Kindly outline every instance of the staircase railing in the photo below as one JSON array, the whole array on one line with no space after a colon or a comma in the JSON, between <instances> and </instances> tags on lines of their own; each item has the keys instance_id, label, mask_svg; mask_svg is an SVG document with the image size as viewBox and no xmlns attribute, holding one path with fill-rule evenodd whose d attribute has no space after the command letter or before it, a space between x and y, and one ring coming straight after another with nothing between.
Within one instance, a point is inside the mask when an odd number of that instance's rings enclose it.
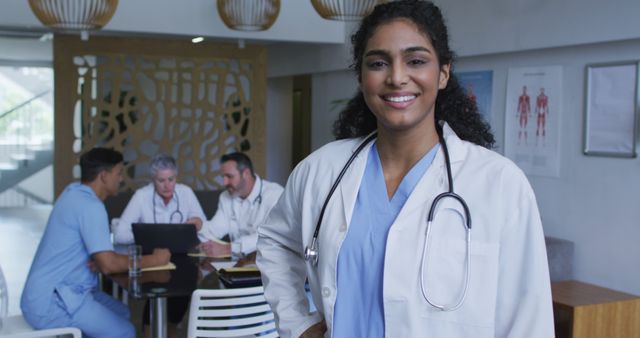
<instances>
[{"instance_id":1,"label":"staircase railing","mask_svg":"<svg viewBox=\"0 0 640 338\"><path fill-rule=\"evenodd\" d=\"M17 105L12 108L1 114L0 115L0 119L1 119L10 114L16 111L34 101L52 92L50 91L52 90L47 90L43 92L38 94L27 100Z\"/></svg>"},{"instance_id":2,"label":"staircase railing","mask_svg":"<svg viewBox=\"0 0 640 338\"><path fill-rule=\"evenodd\" d=\"M40 149L51 149L53 138L51 128L44 126L50 126L53 116L49 105L39 100L52 93L52 90L46 90L31 97L0 114L0 206L9 206L26 205L43 202L42 200L17 186L22 180L43 166L49 165L44 163L41 157L37 162L37 168L29 161L35 158L36 151ZM16 175L21 173L25 175Z\"/></svg>"},{"instance_id":3,"label":"staircase railing","mask_svg":"<svg viewBox=\"0 0 640 338\"><path fill-rule=\"evenodd\" d=\"M35 101L51 93L51 90L46 90L16 105L12 108L0 114L0 168L8 166L15 161L27 159L29 155L28 145L42 145L49 146L52 139L52 135L43 135L39 132L33 130L42 125L42 121L38 121L42 118L42 112L34 109L33 105Z\"/></svg>"}]
</instances>

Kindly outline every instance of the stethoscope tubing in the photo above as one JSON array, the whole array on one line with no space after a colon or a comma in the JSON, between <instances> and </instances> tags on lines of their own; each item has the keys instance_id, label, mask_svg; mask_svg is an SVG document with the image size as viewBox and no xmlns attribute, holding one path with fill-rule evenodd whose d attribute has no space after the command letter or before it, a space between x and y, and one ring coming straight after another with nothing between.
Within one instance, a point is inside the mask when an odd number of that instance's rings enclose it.
<instances>
[{"instance_id":1,"label":"stethoscope tubing","mask_svg":"<svg viewBox=\"0 0 640 338\"><path fill-rule=\"evenodd\" d=\"M178 223L182 223L184 220L184 216L180 210L180 203L177 192L176 192L174 188L173 198L175 198L176 202L176 210L171 213L169 217L169 222L172 222L173 218L173 216L177 214L179 217ZM152 197L152 203L154 223L157 223L156 213L155 206L156 208L156 203L155 199L156 199L157 192L154 185L154 189Z\"/></svg>"},{"instance_id":2,"label":"stethoscope tubing","mask_svg":"<svg viewBox=\"0 0 640 338\"><path fill-rule=\"evenodd\" d=\"M428 213L426 235L421 257L420 278L422 295L428 304L442 311L453 311L461 307L466 297L470 278L470 273L471 261L470 257L471 241L471 218L469 209L463 198L454 192L453 181L449 154L448 149L441 130L443 122L441 122L438 131L439 142L443 148L448 182L448 191L442 193L435 197L431 205ZM424 264L427 253L428 242L429 242L433 220L438 203L447 198L452 198L459 202L463 207L465 219L464 221L466 242L466 260L465 269L464 286L455 303L449 306L436 303L429 298L424 282ZM333 184L322 206L310 245L305 248L304 255L305 260L309 262L314 266L317 266L319 258L318 243L318 238L324 214L331 198L349 167L354 160L367 144L377 137L377 133L374 132L361 143L348 160L340 172Z\"/></svg>"},{"instance_id":3,"label":"stethoscope tubing","mask_svg":"<svg viewBox=\"0 0 640 338\"><path fill-rule=\"evenodd\" d=\"M343 167L324 201L313 235L311 244L305 248L304 255L305 260L310 261L315 266L317 266L319 257L318 252L318 237L325 211L328 204L333 194L337 188L342 178L352 163L365 146L377 137L377 133L375 131L365 139L358 147L350 157L347 162Z\"/></svg>"},{"instance_id":4,"label":"stethoscope tubing","mask_svg":"<svg viewBox=\"0 0 640 338\"><path fill-rule=\"evenodd\" d=\"M424 263L426 259L427 252L427 248L429 245L431 229L432 229L432 221L428 221L425 242L425 244L422 251L420 267L420 284L423 297L430 305L442 311L454 311L461 307L465 299L467 294L470 276L470 271L471 265L470 254L471 232L469 227L465 227L466 236L466 254L464 286L457 300L453 305L449 306L443 304L439 304L431 300L428 295L425 285L424 276Z\"/></svg>"}]
</instances>

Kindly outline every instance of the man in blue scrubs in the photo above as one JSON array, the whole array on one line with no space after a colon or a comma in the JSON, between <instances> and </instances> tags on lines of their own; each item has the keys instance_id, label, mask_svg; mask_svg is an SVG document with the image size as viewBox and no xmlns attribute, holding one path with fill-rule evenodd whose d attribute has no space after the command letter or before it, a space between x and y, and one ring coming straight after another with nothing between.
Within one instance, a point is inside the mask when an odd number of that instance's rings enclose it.
<instances>
[{"instance_id":1,"label":"man in blue scrubs","mask_svg":"<svg viewBox=\"0 0 640 338\"><path fill-rule=\"evenodd\" d=\"M21 301L21 307L25 320L38 329L72 326L81 329L85 337L105 338L112 337L124 338L135 337L135 330L129 319L129 311L126 306L97 289L98 281L96 271L106 274L128 271L128 257L114 252L110 238L107 214L103 202L106 197L116 194L122 180L123 158L120 152L103 148L95 148L80 156L81 182L69 184L56 201L34 259L25 285ZM155 249L152 255L142 257L141 267L146 267L167 264L171 255L167 249Z\"/></svg>"}]
</instances>

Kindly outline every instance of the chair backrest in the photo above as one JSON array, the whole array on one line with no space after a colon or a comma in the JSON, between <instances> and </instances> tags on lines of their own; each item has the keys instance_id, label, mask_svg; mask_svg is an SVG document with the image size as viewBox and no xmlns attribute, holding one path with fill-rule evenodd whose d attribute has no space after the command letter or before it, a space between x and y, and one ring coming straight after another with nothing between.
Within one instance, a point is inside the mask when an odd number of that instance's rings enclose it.
<instances>
[{"instance_id":1,"label":"chair backrest","mask_svg":"<svg viewBox=\"0 0 640 338\"><path fill-rule=\"evenodd\" d=\"M192 294L188 328L188 338L210 338L241 337L258 335L262 338L277 338L278 334L276 330L274 316L264 297L263 286L257 287L229 289L198 289Z\"/></svg>"}]
</instances>

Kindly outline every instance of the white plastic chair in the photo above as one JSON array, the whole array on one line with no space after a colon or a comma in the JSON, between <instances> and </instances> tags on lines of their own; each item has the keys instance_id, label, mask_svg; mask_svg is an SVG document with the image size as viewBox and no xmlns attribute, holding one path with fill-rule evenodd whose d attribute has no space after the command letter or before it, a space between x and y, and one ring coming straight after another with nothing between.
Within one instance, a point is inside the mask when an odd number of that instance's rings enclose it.
<instances>
[{"instance_id":1,"label":"white plastic chair","mask_svg":"<svg viewBox=\"0 0 640 338\"><path fill-rule=\"evenodd\" d=\"M22 315L16 315L5 318L2 320L3 324L2 329L0 329L0 337L23 338L44 338L64 336L70 336L74 338L82 338L81 330L71 327L37 330L33 329L24 319Z\"/></svg>"},{"instance_id":2,"label":"white plastic chair","mask_svg":"<svg viewBox=\"0 0 640 338\"><path fill-rule=\"evenodd\" d=\"M188 326L188 338L210 338L243 337L277 338L278 334L276 330L274 316L264 297L263 287L228 289L198 289L192 294Z\"/></svg>"},{"instance_id":3,"label":"white plastic chair","mask_svg":"<svg viewBox=\"0 0 640 338\"><path fill-rule=\"evenodd\" d=\"M0 266L0 337L23 338L45 338L71 335L74 338L83 338L80 329L70 327L40 330L33 329L25 320L22 315L17 315L6 317L8 305L8 291L5 279Z\"/></svg>"}]
</instances>

